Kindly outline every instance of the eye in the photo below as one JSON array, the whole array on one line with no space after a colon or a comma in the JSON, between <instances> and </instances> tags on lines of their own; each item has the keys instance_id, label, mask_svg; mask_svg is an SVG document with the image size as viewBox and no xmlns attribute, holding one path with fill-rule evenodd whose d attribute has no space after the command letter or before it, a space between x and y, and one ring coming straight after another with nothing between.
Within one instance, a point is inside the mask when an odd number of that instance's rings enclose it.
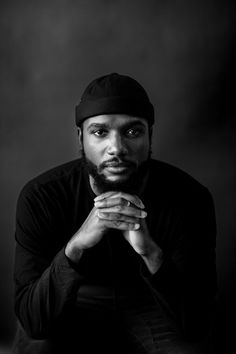
<instances>
[{"instance_id":1,"label":"eye","mask_svg":"<svg viewBox=\"0 0 236 354\"><path fill-rule=\"evenodd\" d=\"M107 131L103 129L99 129L92 131L92 135L93 134L98 137L102 137L106 135L107 133Z\"/></svg>"},{"instance_id":2,"label":"eye","mask_svg":"<svg viewBox=\"0 0 236 354\"><path fill-rule=\"evenodd\" d=\"M139 137L137 136L141 135L142 132L141 129L131 128L132 129L128 129L126 132L126 135L129 137Z\"/></svg>"}]
</instances>

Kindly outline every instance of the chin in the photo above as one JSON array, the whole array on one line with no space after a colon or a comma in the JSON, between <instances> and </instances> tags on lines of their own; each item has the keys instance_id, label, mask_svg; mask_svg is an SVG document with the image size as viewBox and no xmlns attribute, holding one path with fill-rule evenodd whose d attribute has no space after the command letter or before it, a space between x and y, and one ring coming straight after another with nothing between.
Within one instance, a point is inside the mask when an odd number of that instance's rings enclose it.
<instances>
[{"instance_id":1,"label":"chin","mask_svg":"<svg viewBox=\"0 0 236 354\"><path fill-rule=\"evenodd\" d=\"M129 180L130 176L126 176L128 175L124 176L108 176L110 177L106 176L105 179L105 181L109 183L120 183L127 182Z\"/></svg>"},{"instance_id":2,"label":"chin","mask_svg":"<svg viewBox=\"0 0 236 354\"><path fill-rule=\"evenodd\" d=\"M95 182L100 190L101 192L116 191L121 191L125 192L130 193L133 191L134 183L132 179L130 179L130 176L111 176L107 177L103 176L103 178L96 178Z\"/></svg>"}]
</instances>

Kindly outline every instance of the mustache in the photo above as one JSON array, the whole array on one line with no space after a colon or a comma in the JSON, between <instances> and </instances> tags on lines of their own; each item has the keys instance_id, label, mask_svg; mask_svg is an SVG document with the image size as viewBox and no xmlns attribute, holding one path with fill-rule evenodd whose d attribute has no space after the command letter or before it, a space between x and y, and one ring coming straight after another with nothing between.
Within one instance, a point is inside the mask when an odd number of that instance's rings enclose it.
<instances>
[{"instance_id":1,"label":"mustache","mask_svg":"<svg viewBox=\"0 0 236 354\"><path fill-rule=\"evenodd\" d=\"M121 159L117 158L113 158L108 160L107 160L101 163L99 167L99 171L100 170L107 167L125 167L130 168L128 167L133 167L133 168L137 166L137 164L135 162Z\"/></svg>"}]
</instances>

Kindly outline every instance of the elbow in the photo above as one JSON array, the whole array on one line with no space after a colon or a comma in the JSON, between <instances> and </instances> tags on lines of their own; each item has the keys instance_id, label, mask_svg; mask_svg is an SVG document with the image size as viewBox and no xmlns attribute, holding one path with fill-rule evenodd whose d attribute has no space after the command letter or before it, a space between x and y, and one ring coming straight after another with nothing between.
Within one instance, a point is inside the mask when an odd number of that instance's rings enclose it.
<instances>
[{"instance_id":1,"label":"elbow","mask_svg":"<svg viewBox=\"0 0 236 354\"><path fill-rule=\"evenodd\" d=\"M44 340L49 338L50 333L48 325L43 325L42 321L38 318L32 314L32 316L27 315L27 311L20 311L20 310L16 308L15 311L18 322L18 325L21 331L25 333L27 337L33 340Z\"/></svg>"},{"instance_id":2,"label":"elbow","mask_svg":"<svg viewBox=\"0 0 236 354\"><path fill-rule=\"evenodd\" d=\"M38 330L26 329L28 330L25 330L26 335L31 339L34 340L45 340L49 338L49 335L46 333L42 331Z\"/></svg>"},{"instance_id":3,"label":"elbow","mask_svg":"<svg viewBox=\"0 0 236 354\"><path fill-rule=\"evenodd\" d=\"M25 327L25 332L29 338L31 338L33 340L45 340L49 338L49 333L46 331L39 328L31 328L27 327L26 329Z\"/></svg>"},{"instance_id":4,"label":"elbow","mask_svg":"<svg viewBox=\"0 0 236 354\"><path fill-rule=\"evenodd\" d=\"M29 339L36 340L45 340L49 338L49 331L48 331L45 329L35 326L31 326L27 323L18 319L19 324L20 322L19 326L21 329Z\"/></svg>"}]
</instances>

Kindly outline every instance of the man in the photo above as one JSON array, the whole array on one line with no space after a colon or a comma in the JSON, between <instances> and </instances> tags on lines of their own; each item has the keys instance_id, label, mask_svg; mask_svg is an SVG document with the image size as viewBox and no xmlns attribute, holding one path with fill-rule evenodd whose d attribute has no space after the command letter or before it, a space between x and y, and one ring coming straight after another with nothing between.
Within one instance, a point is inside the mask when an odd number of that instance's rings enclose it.
<instances>
[{"instance_id":1,"label":"man","mask_svg":"<svg viewBox=\"0 0 236 354\"><path fill-rule=\"evenodd\" d=\"M23 189L18 200L16 220L15 295L15 309L19 323L14 353L93 353L100 350L104 353L119 353L123 350L128 353L205 353L203 344L209 333L210 323L216 288L215 249L215 218L212 197L206 188L184 172L163 162L151 159L151 138L154 119L154 109L144 88L135 80L127 76L112 73L94 80L86 88L76 109L76 122L82 153L82 158L57 167L30 181Z\"/></svg>"}]
</instances>

